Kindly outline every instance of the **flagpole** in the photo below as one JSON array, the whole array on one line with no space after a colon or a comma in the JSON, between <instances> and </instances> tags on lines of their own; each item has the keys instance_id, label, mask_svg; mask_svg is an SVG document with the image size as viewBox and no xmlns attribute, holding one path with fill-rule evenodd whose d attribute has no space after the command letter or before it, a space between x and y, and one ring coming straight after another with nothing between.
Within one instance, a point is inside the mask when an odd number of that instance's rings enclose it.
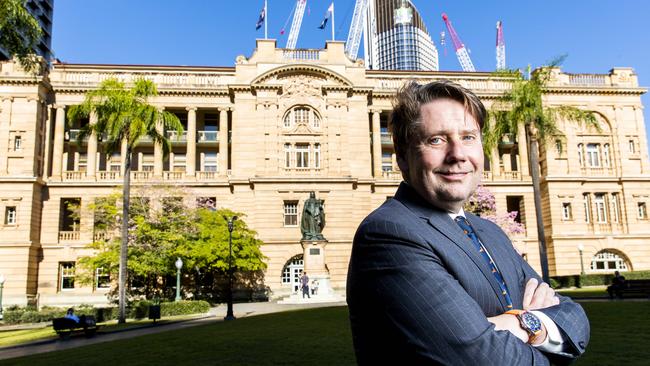
<instances>
[{"instance_id":1,"label":"flagpole","mask_svg":"<svg viewBox=\"0 0 650 366\"><path fill-rule=\"evenodd\" d=\"M332 23L331 27L332 41L336 40L335 39L335 37L334 30L335 26L334 9L334 4L332 1Z\"/></svg>"},{"instance_id":2,"label":"flagpole","mask_svg":"<svg viewBox=\"0 0 650 366\"><path fill-rule=\"evenodd\" d=\"M264 7L265 17L264 21L265 33L265 39L268 39L268 26L267 28L268 22L268 18L269 20L268 13L267 0L265 0Z\"/></svg>"}]
</instances>

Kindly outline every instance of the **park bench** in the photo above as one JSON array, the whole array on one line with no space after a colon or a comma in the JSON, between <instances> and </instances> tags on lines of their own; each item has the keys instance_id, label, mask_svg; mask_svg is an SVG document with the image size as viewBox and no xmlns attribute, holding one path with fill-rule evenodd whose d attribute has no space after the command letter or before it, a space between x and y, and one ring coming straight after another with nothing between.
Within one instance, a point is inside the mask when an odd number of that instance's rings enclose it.
<instances>
[{"instance_id":1,"label":"park bench","mask_svg":"<svg viewBox=\"0 0 650 366\"><path fill-rule=\"evenodd\" d=\"M72 333L77 332L82 332L88 337L93 336L96 332L98 328L96 324L94 316L85 316L81 315L79 323L74 320L67 318L53 318L53 328L58 335L62 338L69 337Z\"/></svg>"},{"instance_id":2,"label":"park bench","mask_svg":"<svg viewBox=\"0 0 650 366\"><path fill-rule=\"evenodd\" d=\"M636 280L626 280L625 286L622 290L623 295L628 294L641 294L646 296L650 296L650 279L640 279Z\"/></svg>"}]
</instances>

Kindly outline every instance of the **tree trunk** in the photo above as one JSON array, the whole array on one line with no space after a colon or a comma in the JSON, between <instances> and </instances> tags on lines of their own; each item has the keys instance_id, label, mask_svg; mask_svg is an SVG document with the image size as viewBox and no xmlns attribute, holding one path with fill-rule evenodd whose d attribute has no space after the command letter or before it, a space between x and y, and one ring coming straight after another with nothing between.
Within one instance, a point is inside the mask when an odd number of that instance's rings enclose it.
<instances>
[{"instance_id":1,"label":"tree trunk","mask_svg":"<svg viewBox=\"0 0 650 366\"><path fill-rule=\"evenodd\" d=\"M127 262L128 240L129 216L130 188L131 154L131 148L127 148L123 181L123 208L121 234L120 256L119 265L119 310L118 323L122 324L126 322L126 292Z\"/></svg>"},{"instance_id":2,"label":"tree trunk","mask_svg":"<svg viewBox=\"0 0 650 366\"><path fill-rule=\"evenodd\" d=\"M538 143L535 131L530 130L535 128L528 124L527 129L528 140L530 145L529 150L529 162L533 187L536 216L538 242L541 268L543 281L550 284L547 251L542 213L541 192L540 185L539 154Z\"/></svg>"}]
</instances>

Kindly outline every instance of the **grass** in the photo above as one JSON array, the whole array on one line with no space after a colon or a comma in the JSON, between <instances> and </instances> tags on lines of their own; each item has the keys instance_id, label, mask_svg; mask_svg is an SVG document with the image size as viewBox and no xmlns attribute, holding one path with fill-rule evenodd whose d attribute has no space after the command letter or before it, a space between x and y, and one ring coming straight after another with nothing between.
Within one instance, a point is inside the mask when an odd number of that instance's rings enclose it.
<instances>
[{"instance_id":1,"label":"grass","mask_svg":"<svg viewBox=\"0 0 650 366\"><path fill-rule=\"evenodd\" d=\"M355 365L346 307L332 307L271 314L239 319L233 322L222 322L134 338L2 361L10 365L84 365L117 361L121 365L289 365ZM650 334L646 331L650 326L650 302L583 302L591 323L591 340L586 353L576 364L581 365L647 365L650 357Z\"/></svg>"},{"instance_id":2,"label":"grass","mask_svg":"<svg viewBox=\"0 0 650 366\"><path fill-rule=\"evenodd\" d=\"M49 340L50 339L56 339L58 336L50 324L44 328L0 331L0 347L7 347L32 342ZM141 326L151 324L153 321L146 319L129 319L127 323L123 324L119 324L114 320L102 323L98 323L99 328L98 332L100 333ZM157 321L158 324L163 324L172 321L176 321L194 318L197 315L180 315L178 316L166 317L161 321Z\"/></svg>"},{"instance_id":3,"label":"grass","mask_svg":"<svg viewBox=\"0 0 650 366\"><path fill-rule=\"evenodd\" d=\"M584 298L608 298L609 296L606 290L606 286L592 286L588 287L579 288L571 289L561 289L556 291L562 295L577 299Z\"/></svg>"}]
</instances>

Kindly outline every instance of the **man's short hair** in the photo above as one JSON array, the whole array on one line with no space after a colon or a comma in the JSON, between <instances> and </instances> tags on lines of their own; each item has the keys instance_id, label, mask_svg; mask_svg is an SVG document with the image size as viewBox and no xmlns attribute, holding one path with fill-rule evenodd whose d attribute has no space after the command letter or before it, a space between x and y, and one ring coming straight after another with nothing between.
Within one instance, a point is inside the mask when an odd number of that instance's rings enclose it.
<instances>
[{"instance_id":1,"label":"man's short hair","mask_svg":"<svg viewBox=\"0 0 650 366\"><path fill-rule=\"evenodd\" d=\"M421 120L421 106L437 99L449 99L457 101L463 105L468 113L474 118L482 130L486 115L486 109L478 97L468 89L448 80L440 80L423 85L413 82L409 82L399 89L393 104L393 110L389 119L389 128L392 134L395 151L398 157L404 157L409 145L414 143Z\"/></svg>"}]
</instances>

